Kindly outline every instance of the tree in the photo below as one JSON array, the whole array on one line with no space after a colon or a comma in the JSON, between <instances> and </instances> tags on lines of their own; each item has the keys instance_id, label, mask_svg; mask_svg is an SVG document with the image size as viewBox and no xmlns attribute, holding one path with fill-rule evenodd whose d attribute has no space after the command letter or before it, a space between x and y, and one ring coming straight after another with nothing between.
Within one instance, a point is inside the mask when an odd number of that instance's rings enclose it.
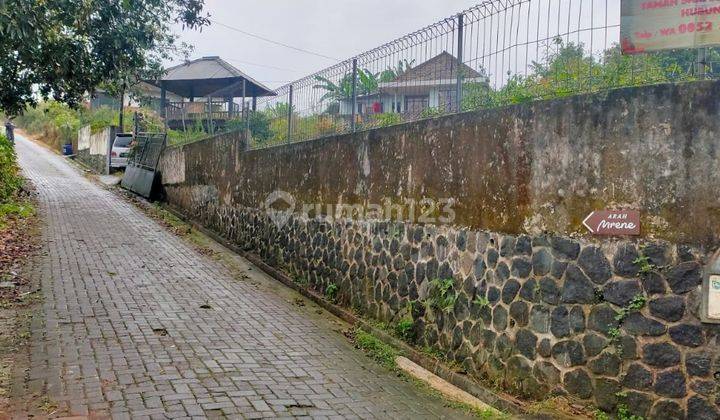
<instances>
[{"instance_id":1,"label":"tree","mask_svg":"<svg viewBox=\"0 0 720 420\"><path fill-rule=\"evenodd\" d=\"M393 81L405 73L413 67L416 60L414 59L410 60L404 59L398 61L397 67L392 67L392 66L381 72L379 78L381 82L391 82Z\"/></svg>"},{"instance_id":2,"label":"tree","mask_svg":"<svg viewBox=\"0 0 720 420\"><path fill-rule=\"evenodd\" d=\"M315 89L325 90L325 94L320 98L320 102L328 99L332 101L340 101L352 98L352 73L346 73L337 84L329 79L323 76L316 75L314 79L320 83L315 85L312 87Z\"/></svg>"},{"instance_id":3,"label":"tree","mask_svg":"<svg viewBox=\"0 0 720 420\"><path fill-rule=\"evenodd\" d=\"M325 90L325 94L320 99L320 101L330 100L335 102L352 99L352 88L353 78L352 73L347 73L336 83L323 76L315 76L315 80L321 83L312 86L315 89ZM378 92L380 73L373 73L367 69L358 69L357 73L356 90L356 95L367 95Z\"/></svg>"},{"instance_id":4,"label":"tree","mask_svg":"<svg viewBox=\"0 0 720 420\"><path fill-rule=\"evenodd\" d=\"M46 99L51 97L72 107L77 107L85 94L101 86L114 93L121 92L130 82L160 73L162 61L184 50L186 46L179 44L171 28L172 24L182 24L184 28L197 29L209 24L207 16L203 14L204 0L14 0L0 2L0 111L13 115L20 113L29 105L35 106L39 97Z\"/></svg>"}]
</instances>

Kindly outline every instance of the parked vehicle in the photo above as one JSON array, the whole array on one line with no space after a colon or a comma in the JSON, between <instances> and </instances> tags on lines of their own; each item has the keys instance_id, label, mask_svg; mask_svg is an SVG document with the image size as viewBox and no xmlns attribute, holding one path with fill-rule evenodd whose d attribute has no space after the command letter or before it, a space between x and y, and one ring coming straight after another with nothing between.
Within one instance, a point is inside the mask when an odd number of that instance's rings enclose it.
<instances>
[{"instance_id":1,"label":"parked vehicle","mask_svg":"<svg viewBox=\"0 0 720 420\"><path fill-rule=\"evenodd\" d=\"M131 152L133 139L133 135L129 133L118 133L115 137L111 151L111 160L110 164L111 168L125 168L128 162L128 158Z\"/></svg>"}]
</instances>

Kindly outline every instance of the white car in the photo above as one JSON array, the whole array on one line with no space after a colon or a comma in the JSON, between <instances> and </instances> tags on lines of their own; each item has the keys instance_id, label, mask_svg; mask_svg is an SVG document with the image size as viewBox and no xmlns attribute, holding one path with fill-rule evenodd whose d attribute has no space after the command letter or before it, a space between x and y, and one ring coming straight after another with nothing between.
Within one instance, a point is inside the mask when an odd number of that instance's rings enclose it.
<instances>
[{"instance_id":1,"label":"white car","mask_svg":"<svg viewBox=\"0 0 720 420\"><path fill-rule=\"evenodd\" d=\"M128 159L131 149L131 144L133 140L133 134L128 134L118 133L116 136L111 149L111 160L110 164L111 168L125 168L127 165Z\"/></svg>"}]
</instances>

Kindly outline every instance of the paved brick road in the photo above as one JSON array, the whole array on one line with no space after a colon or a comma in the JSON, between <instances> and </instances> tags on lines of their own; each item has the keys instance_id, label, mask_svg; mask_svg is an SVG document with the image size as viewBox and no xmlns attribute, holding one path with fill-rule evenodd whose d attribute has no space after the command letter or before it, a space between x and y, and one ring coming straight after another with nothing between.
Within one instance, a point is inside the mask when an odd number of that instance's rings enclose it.
<instances>
[{"instance_id":1,"label":"paved brick road","mask_svg":"<svg viewBox=\"0 0 720 420\"><path fill-rule=\"evenodd\" d=\"M38 188L41 214L46 222L42 236L44 251L31 263L30 273L40 277L45 298L42 317L33 333L28 392L45 392L71 415L111 415L115 418L246 417L266 417L455 418L463 415L444 406L443 402L377 366L339 334L337 322L309 306L297 307L281 292L262 285L263 275L247 263L244 276L199 253L185 241L170 234L131 205L87 180L59 157L33 143L20 139L17 146L23 170ZM200 308L208 302L213 309Z\"/></svg>"}]
</instances>

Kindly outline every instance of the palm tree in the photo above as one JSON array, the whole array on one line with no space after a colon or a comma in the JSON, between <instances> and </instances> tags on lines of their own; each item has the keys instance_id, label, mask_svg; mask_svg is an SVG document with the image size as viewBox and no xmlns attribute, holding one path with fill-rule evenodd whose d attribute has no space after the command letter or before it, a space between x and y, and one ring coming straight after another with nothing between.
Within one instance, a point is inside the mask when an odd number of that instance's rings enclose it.
<instances>
[{"instance_id":1,"label":"palm tree","mask_svg":"<svg viewBox=\"0 0 720 420\"><path fill-rule=\"evenodd\" d=\"M380 82L388 82L392 81L396 79L405 73L412 68L415 62L415 58L409 61L406 59L398 61L397 67L390 67L382 72L380 75Z\"/></svg>"},{"instance_id":2,"label":"palm tree","mask_svg":"<svg viewBox=\"0 0 720 420\"><path fill-rule=\"evenodd\" d=\"M337 84L326 77L317 75L315 79L322 84L317 84L312 87L315 89L320 89L327 92L319 99L322 101L329 99L333 101L340 101L352 98L352 74L350 73L344 75L342 79Z\"/></svg>"},{"instance_id":3,"label":"palm tree","mask_svg":"<svg viewBox=\"0 0 720 420\"><path fill-rule=\"evenodd\" d=\"M324 76L315 76L316 80L321 83L313 86L314 89L320 89L327 92L319 99L322 101L329 99L333 101L340 101L352 99L352 88L353 82L352 73L346 73L337 84ZM380 82L379 73L373 73L367 69L358 69L357 75L356 92L357 95L367 95L377 92Z\"/></svg>"},{"instance_id":4,"label":"palm tree","mask_svg":"<svg viewBox=\"0 0 720 420\"><path fill-rule=\"evenodd\" d=\"M377 92L379 85L379 74L375 74L366 69L364 70L360 69L358 72L358 78L359 82L358 89L358 95L366 95L371 94Z\"/></svg>"}]
</instances>

